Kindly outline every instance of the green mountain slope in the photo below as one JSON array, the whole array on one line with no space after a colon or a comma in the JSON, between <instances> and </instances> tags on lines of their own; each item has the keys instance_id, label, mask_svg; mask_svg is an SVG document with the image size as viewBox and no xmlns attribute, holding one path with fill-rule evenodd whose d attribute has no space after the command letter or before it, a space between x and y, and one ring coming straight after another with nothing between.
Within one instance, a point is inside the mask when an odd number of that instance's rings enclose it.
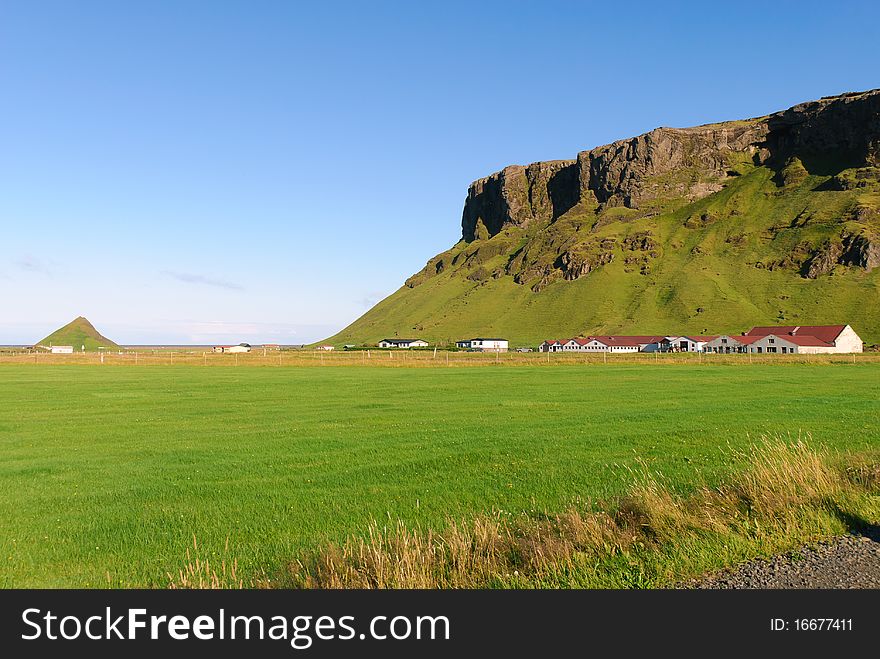
<instances>
[{"instance_id":1,"label":"green mountain slope","mask_svg":"<svg viewBox=\"0 0 880 659\"><path fill-rule=\"evenodd\" d=\"M545 339L593 333L735 333L757 324L850 323L868 344L880 342L880 166L880 91L824 99L763 118L687 129L663 129L577 155L579 159L509 168L472 184L464 209L462 241L432 259L400 289L328 341L332 343L373 343L386 336L415 336L441 343L478 335L506 336L515 345L535 345Z\"/></svg>"},{"instance_id":2,"label":"green mountain slope","mask_svg":"<svg viewBox=\"0 0 880 659\"><path fill-rule=\"evenodd\" d=\"M100 347L114 349L119 347L116 343L100 334L92 324L85 318L81 316L38 342L37 345L73 346L75 351L79 351L83 345L87 351L94 351Z\"/></svg>"}]
</instances>

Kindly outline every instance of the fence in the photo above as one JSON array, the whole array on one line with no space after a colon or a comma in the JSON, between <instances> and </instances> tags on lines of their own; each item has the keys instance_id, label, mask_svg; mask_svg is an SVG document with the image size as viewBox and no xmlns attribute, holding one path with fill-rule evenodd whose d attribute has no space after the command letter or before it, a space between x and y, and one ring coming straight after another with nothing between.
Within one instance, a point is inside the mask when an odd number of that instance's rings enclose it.
<instances>
[{"instance_id":1,"label":"fence","mask_svg":"<svg viewBox=\"0 0 880 659\"><path fill-rule=\"evenodd\" d=\"M880 352L852 354L809 354L779 355L688 353L479 353L465 352L390 350L377 349L360 351L260 351L232 354L179 350L158 350L62 354L55 354L20 351L0 351L0 364L132 366L251 367L349 367L363 366L394 368L540 366L568 365L685 364L724 365L771 364L851 364L880 362Z\"/></svg>"}]
</instances>

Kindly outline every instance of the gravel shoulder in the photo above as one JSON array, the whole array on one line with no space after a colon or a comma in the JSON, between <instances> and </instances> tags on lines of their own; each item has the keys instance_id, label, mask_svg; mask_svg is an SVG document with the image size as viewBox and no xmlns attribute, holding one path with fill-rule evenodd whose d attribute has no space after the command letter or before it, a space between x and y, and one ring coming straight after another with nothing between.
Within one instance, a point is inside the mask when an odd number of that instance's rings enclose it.
<instances>
[{"instance_id":1,"label":"gravel shoulder","mask_svg":"<svg viewBox=\"0 0 880 659\"><path fill-rule=\"evenodd\" d=\"M831 541L802 547L792 552L767 559L759 559L700 578L679 584L680 588L715 589L829 589L880 588L880 536L876 532L863 535L846 535Z\"/></svg>"}]
</instances>

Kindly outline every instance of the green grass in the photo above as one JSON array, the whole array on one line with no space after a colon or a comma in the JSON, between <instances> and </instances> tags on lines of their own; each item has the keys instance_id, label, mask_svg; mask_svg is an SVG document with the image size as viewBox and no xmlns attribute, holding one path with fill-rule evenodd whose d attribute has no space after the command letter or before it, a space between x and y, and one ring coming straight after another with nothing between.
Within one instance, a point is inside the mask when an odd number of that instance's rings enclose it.
<instances>
[{"instance_id":1,"label":"green grass","mask_svg":"<svg viewBox=\"0 0 880 659\"><path fill-rule=\"evenodd\" d=\"M0 581L4 587L165 585L167 572L178 570L195 535L203 556L220 555L227 541L243 576L272 572L302 550L364 532L371 520L399 520L424 527L442 527L447 517L468 518L487 511L560 511L578 497L609 498L628 491L640 458L665 476L673 487L686 492L705 478L712 482L740 466L729 448L744 448L764 434L810 433L815 441L842 452L880 447L880 365L858 363L833 365L706 365L510 366L473 369L284 368L119 367L3 365L0 370Z\"/></svg>"},{"instance_id":2,"label":"green grass","mask_svg":"<svg viewBox=\"0 0 880 659\"><path fill-rule=\"evenodd\" d=\"M507 229L488 240L460 243L441 255L446 266L440 274L422 273L414 277L415 287L402 287L328 341L335 344L375 342L386 336L418 336L432 342L453 341L474 336L504 336L515 345L536 345L544 340L593 333L665 334L670 333L739 333L754 325L783 324L807 325L849 323L868 344L880 343L880 305L869 303L880 298L880 267L870 272L857 267L836 266L833 272L809 280L800 273L806 255L827 240L839 240L842 230L878 232L875 219L863 227L849 218L857 204L880 209L877 194L858 190L838 191L826 189L830 175L808 175L780 188L772 168L742 165L742 175L731 179L724 189L692 204L661 203L661 215L623 221L617 215L639 215L635 210L611 209L597 219L592 210L576 207L551 224ZM595 241L615 237L614 260L573 281L558 280L533 293L533 278L520 285L503 270L523 245L529 260L551 266L561 253L576 244L596 252ZM625 237L646 231L657 244L656 256L621 248ZM475 281L466 278L479 268L500 275ZM699 220L705 213L712 219L707 224Z\"/></svg>"}]
</instances>

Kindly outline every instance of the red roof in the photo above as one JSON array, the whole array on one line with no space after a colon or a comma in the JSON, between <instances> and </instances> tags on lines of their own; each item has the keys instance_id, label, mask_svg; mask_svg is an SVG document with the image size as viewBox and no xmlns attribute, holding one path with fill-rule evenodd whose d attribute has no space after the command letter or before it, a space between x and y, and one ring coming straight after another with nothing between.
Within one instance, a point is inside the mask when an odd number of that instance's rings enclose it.
<instances>
[{"instance_id":1,"label":"red roof","mask_svg":"<svg viewBox=\"0 0 880 659\"><path fill-rule=\"evenodd\" d=\"M602 336L593 336L587 337L591 340L596 340L606 345L612 346L614 345L637 346L654 343L661 341L665 337L657 336L633 336L611 335L604 335Z\"/></svg>"},{"instance_id":2,"label":"red roof","mask_svg":"<svg viewBox=\"0 0 880 659\"><path fill-rule=\"evenodd\" d=\"M777 334L766 335L769 336L773 336L787 342L800 346L814 346L829 347L835 345L831 342L828 342L813 336L802 335L799 333L795 335Z\"/></svg>"},{"instance_id":3,"label":"red roof","mask_svg":"<svg viewBox=\"0 0 880 659\"><path fill-rule=\"evenodd\" d=\"M772 334L784 338L788 338L791 336L803 336L814 337L827 344L832 344L846 327L846 325L832 325L828 326L766 326L754 327L745 334L747 336L766 336ZM810 344L797 344L800 345L812 345Z\"/></svg>"},{"instance_id":4,"label":"red roof","mask_svg":"<svg viewBox=\"0 0 880 659\"><path fill-rule=\"evenodd\" d=\"M689 339L696 342L706 342L711 341L719 337L718 335L706 336L689 336L685 337Z\"/></svg>"}]
</instances>

